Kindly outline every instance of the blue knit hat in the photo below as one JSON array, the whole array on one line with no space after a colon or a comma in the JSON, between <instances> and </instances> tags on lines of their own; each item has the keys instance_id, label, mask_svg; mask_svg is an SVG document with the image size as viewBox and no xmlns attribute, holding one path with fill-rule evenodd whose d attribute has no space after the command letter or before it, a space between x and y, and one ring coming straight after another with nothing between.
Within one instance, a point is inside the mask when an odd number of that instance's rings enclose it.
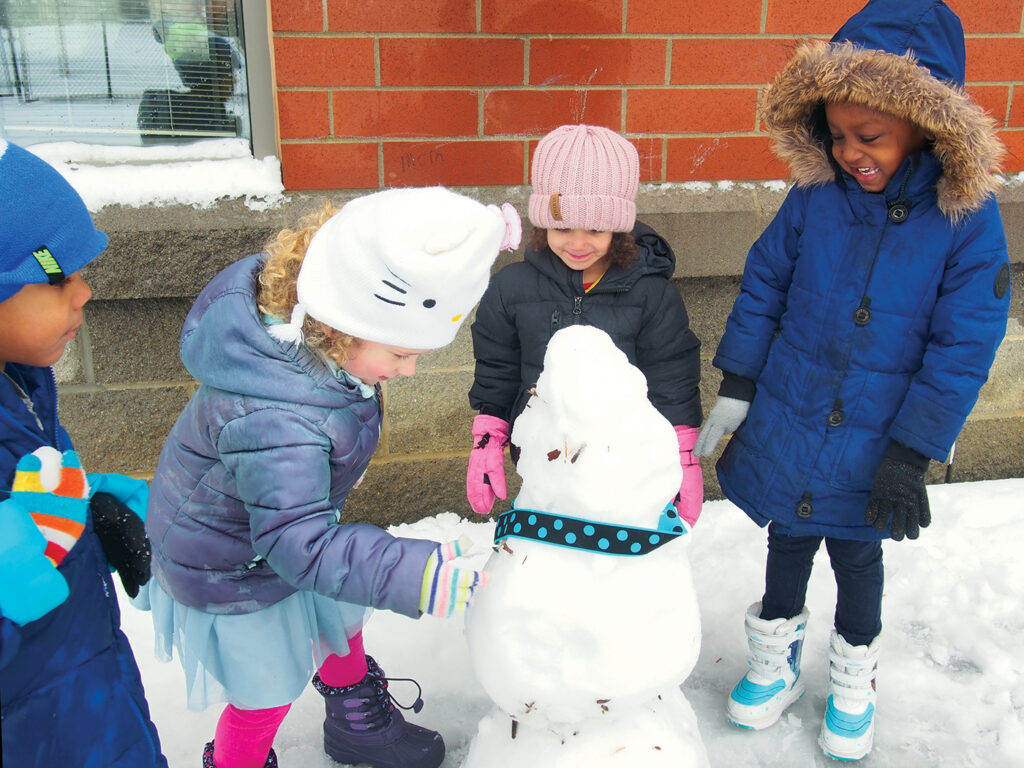
<instances>
[{"instance_id":1,"label":"blue knit hat","mask_svg":"<svg viewBox=\"0 0 1024 768\"><path fill-rule=\"evenodd\" d=\"M27 284L55 283L78 271L105 249L108 242L107 235L96 229L82 199L67 181L52 166L23 148L0 139L0 301L5 301Z\"/></svg>"}]
</instances>

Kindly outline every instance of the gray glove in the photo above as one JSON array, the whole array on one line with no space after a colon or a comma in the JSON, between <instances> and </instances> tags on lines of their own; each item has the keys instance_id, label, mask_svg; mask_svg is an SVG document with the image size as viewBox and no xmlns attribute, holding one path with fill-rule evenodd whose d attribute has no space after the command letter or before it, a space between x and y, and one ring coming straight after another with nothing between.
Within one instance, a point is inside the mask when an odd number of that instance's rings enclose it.
<instances>
[{"instance_id":1,"label":"gray glove","mask_svg":"<svg viewBox=\"0 0 1024 768\"><path fill-rule=\"evenodd\" d=\"M701 457L711 455L724 435L734 432L744 421L750 407L750 401L722 396L719 396L703 425L693 450L693 455Z\"/></svg>"}]
</instances>

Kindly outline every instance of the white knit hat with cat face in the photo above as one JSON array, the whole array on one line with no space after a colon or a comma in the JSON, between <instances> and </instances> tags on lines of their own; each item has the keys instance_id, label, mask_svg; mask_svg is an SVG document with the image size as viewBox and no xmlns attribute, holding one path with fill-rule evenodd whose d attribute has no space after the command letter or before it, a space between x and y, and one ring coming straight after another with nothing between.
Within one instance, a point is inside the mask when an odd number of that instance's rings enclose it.
<instances>
[{"instance_id":1,"label":"white knit hat with cat face","mask_svg":"<svg viewBox=\"0 0 1024 768\"><path fill-rule=\"evenodd\" d=\"M501 249L518 247L522 229L519 216L512 205L486 205L442 187L389 189L352 200L321 226L310 242L297 281L298 302L287 325L269 326L270 333L284 342L301 339L301 326L306 314L332 328L361 339L411 349L435 349L452 342L463 320L486 290L491 267Z\"/></svg>"}]
</instances>

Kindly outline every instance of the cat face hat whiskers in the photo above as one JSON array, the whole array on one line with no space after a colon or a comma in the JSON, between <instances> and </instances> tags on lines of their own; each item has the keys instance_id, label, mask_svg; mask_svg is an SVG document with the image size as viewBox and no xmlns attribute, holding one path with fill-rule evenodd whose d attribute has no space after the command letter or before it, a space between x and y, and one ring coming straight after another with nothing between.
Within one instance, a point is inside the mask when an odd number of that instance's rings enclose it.
<instances>
[{"instance_id":1,"label":"cat face hat whiskers","mask_svg":"<svg viewBox=\"0 0 1024 768\"><path fill-rule=\"evenodd\" d=\"M271 334L283 342L301 341L301 327L306 314L331 327L361 339L413 349L435 349L452 342L464 318L478 301L486 288L492 264L501 250L518 248L522 232L520 219L512 204L486 205L442 187L391 189L354 199L326 222L311 239L297 282L298 302L288 323L267 328Z\"/></svg>"}]
</instances>

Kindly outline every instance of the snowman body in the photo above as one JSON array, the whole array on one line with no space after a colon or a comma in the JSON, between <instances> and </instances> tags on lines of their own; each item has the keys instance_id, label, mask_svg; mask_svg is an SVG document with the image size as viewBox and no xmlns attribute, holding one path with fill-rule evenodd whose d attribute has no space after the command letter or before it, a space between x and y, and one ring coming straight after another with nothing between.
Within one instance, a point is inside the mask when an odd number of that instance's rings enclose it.
<instances>
[{"instance_id":1,"label":"snowman body","mask_svg":"<svg viewBox=\"0 0 1024 768\"><path fill-rule=\"evenodd\" d=\"M645 379L602 330L578 325L553 335L533 398L515 424L511 440L522 451L516 468L524 481L513 510L498 521L498 542L485 567L489 581L477 594L465 621L473 670L497 708L482 721L464 766L468 768L521 765L540 749L547 765L704 766L706 761L694 715L679 688L695 664L700 648L700 617L687 554L690 538L671 505L682 477L674 428L647 401ZM629 554L634 542L657 543L642 554Z\"/></svg>"}]
</instances>

